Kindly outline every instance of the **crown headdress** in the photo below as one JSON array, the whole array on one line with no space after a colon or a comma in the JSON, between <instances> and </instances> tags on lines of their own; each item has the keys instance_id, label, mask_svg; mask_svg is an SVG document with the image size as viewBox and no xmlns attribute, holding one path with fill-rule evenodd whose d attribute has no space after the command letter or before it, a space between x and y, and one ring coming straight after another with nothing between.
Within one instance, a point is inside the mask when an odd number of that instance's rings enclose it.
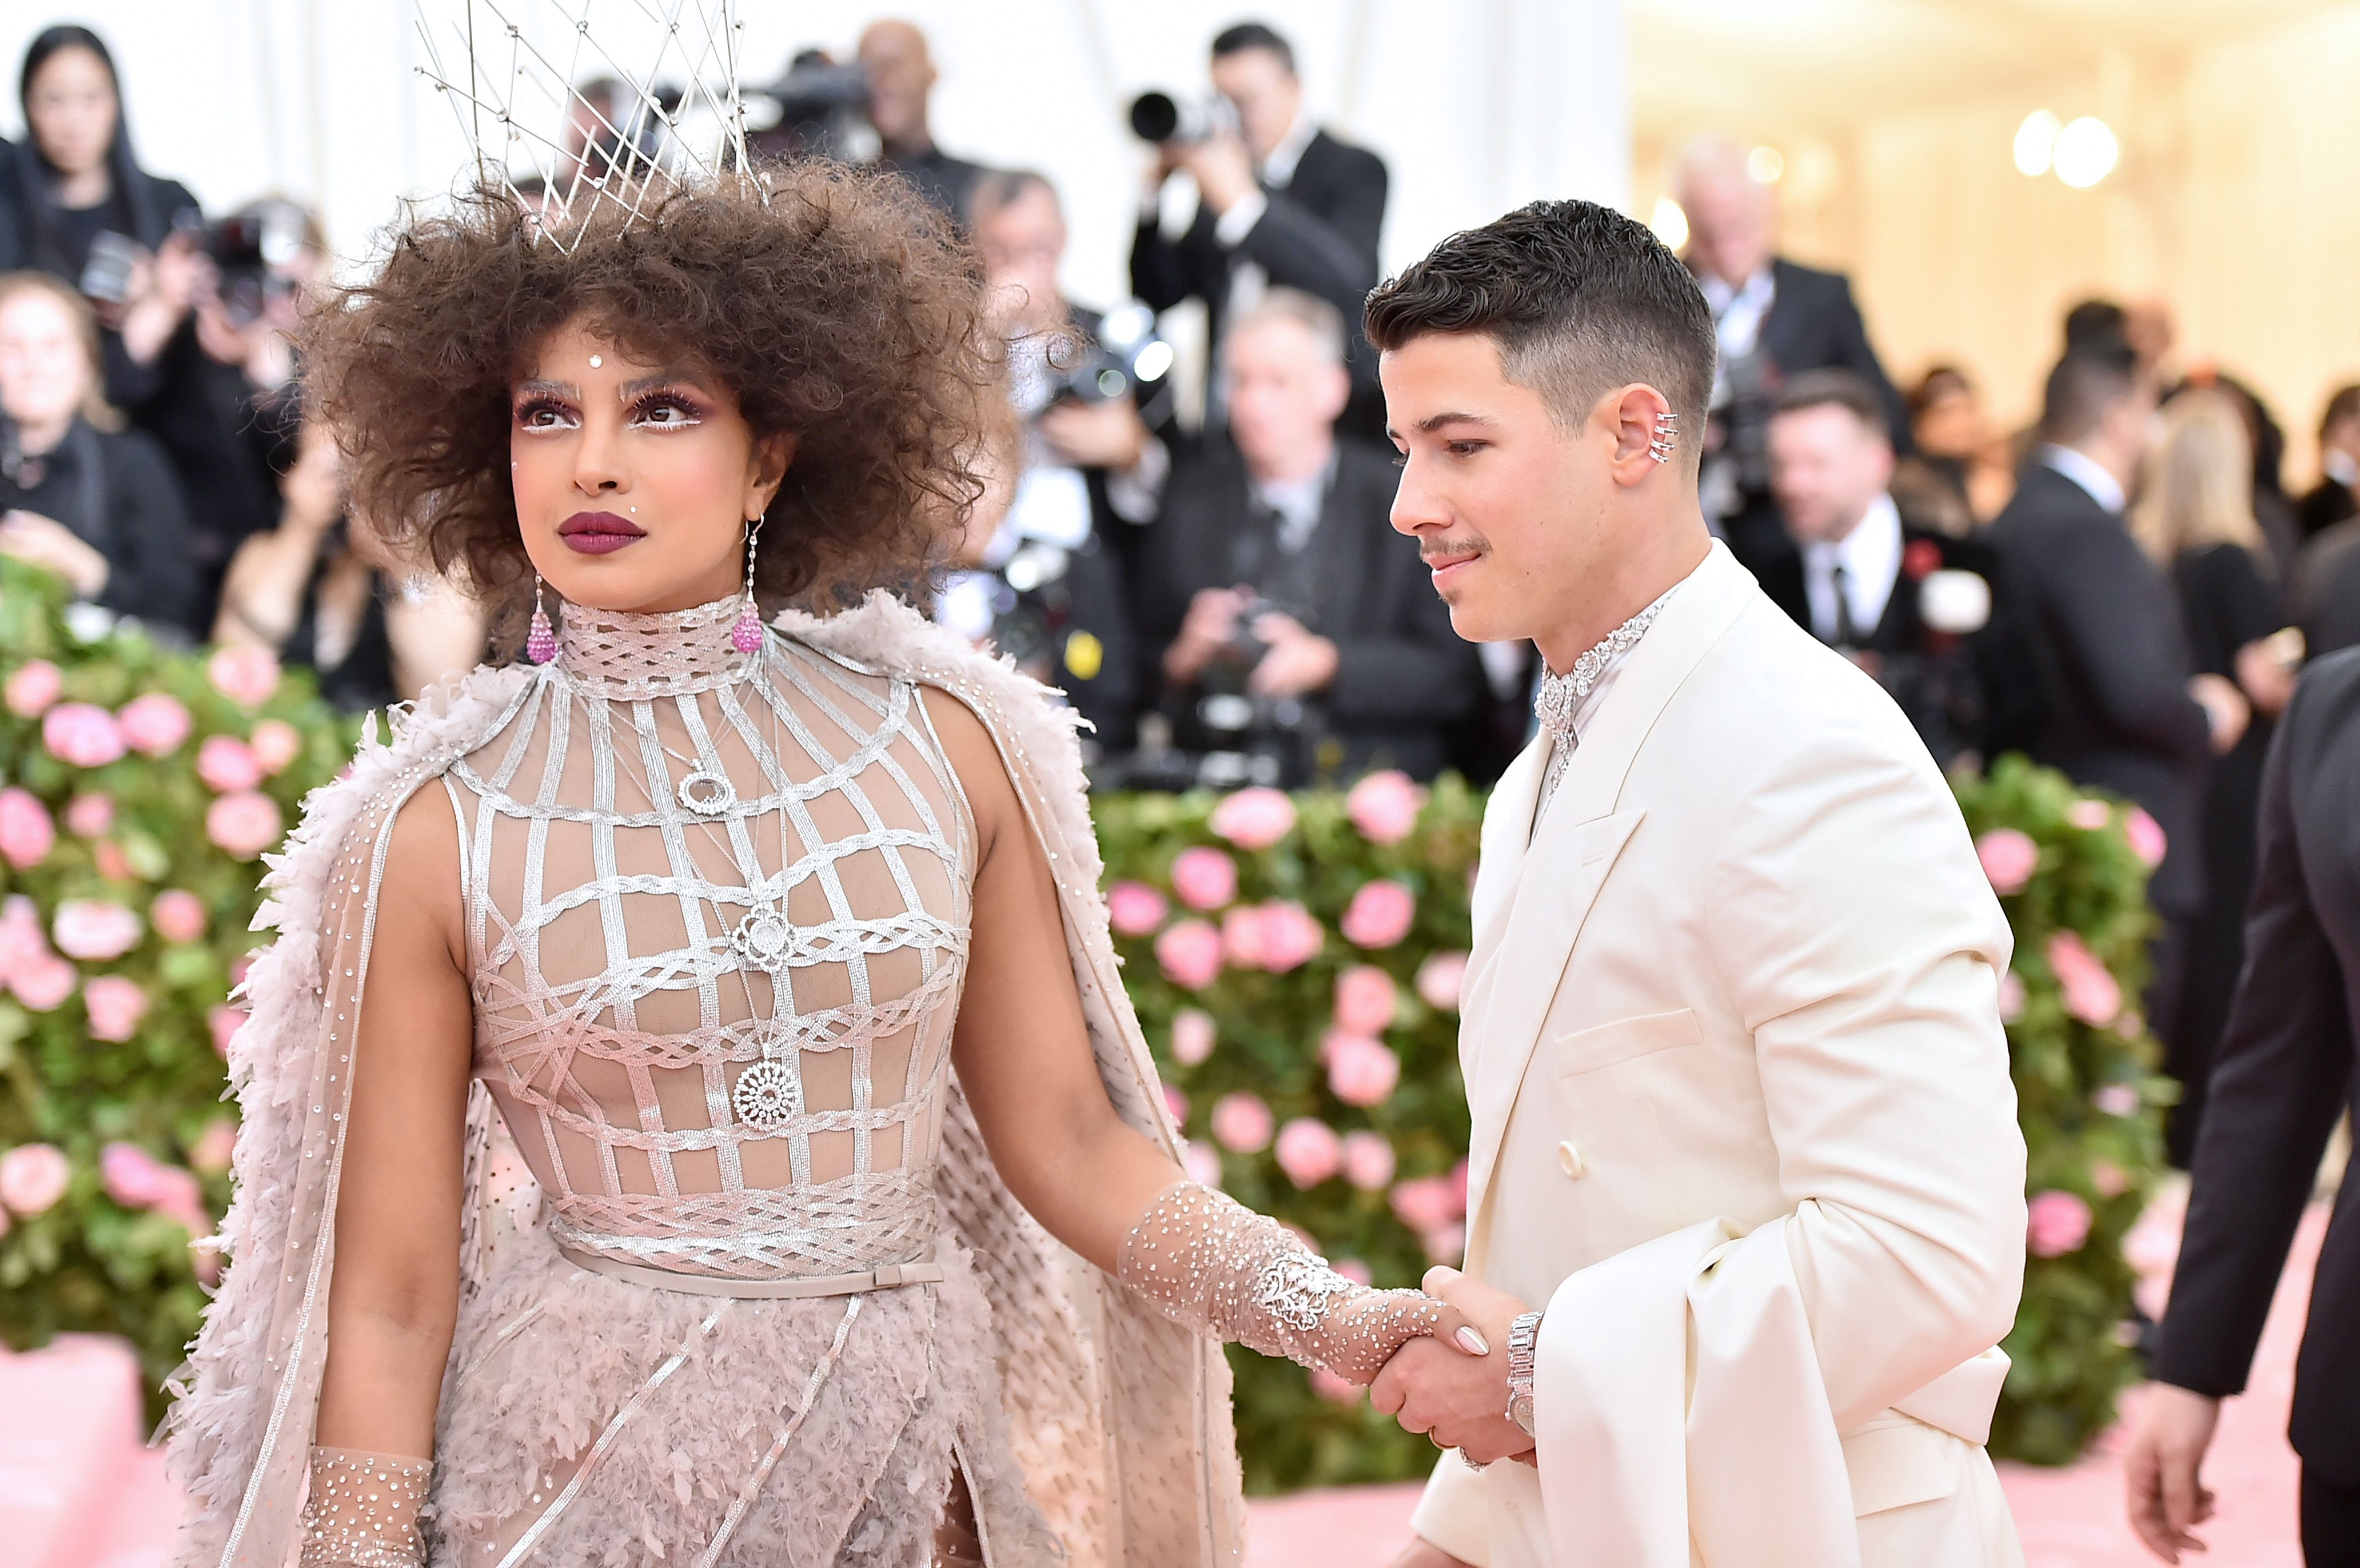
<instances>
[{"instance_id":1,"label":"crown headdress","mask_svg":"<svg viewBox=\"0 0 2360 1568\"><path fill-rule=\"evenodd\" d=\"M428 61L419 72L453 104L484 187L505 191L540 217L535 236L570 251L602 209L620 209L627 223L645 217L641 204L655 185L711 183L748 169L745 108L738 80L742 27L735 0L606 0L604 25L594 33L590 14L596 0L463 0L464 13L440 38L421 9L418 25ZM644 49L620 44L625 36L654 43ZM641 60L627 65L617 52Z\"/></svg>"}]
</instances>

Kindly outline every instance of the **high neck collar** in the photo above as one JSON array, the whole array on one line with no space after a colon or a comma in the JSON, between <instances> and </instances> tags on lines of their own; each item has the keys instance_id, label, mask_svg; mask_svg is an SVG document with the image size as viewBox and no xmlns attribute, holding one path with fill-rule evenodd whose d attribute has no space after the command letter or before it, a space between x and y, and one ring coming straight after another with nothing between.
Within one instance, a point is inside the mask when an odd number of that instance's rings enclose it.
<instances>
[{"instance_id":1,"label":"high neck collar","mask_svg":"<svg viewBox=\"0 0 2360 1568\"><path fill-rule=\"evenodd\" d=\"M761 655L740 653L732 644L732 633L746 606L743 594L737 593L685 610L659 614L636 614L601 610L568 604L563 607L557 659L552 667L585 693L617 700L639 700L698 692L742 679L753 670Z\"/></svg>"}]
</instances>

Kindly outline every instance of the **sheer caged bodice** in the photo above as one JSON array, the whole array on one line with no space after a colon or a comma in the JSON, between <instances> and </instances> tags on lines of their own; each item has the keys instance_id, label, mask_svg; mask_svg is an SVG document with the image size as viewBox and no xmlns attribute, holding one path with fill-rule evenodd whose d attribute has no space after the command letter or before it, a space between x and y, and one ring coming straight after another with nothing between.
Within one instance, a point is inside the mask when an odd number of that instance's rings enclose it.
<instances>
[{"instance_id":1,"label":"sheer caged bodice","mask_svg":"<svg viewBox=\"0 0 2360 1568\"><path fill-rule=\"evenodd\" d=\"M740 599L672 615L643 617L568 609L557 661L542 668L497 733L443 776L461 826L463 887L477 1020L477 1067L546 1194L551 1236L576 1258L746 1280L817 1278L923 1259L932 1245L950 1039L967 952L975 834L964 798L914 684L873 674L773 633L749 656L729 643Z\"/></svg>"}]
</instances>

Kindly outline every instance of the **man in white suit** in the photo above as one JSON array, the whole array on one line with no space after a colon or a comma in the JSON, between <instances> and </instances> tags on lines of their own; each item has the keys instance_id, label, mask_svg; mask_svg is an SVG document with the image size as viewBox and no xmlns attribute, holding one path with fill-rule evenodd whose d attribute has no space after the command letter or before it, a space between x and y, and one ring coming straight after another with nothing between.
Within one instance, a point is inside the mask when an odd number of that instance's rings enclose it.
<instances>
[{"instance_id":1,"label":"man in white suit","mask_svg":"<svg viewBox=\"0 0 2360 1568\"><path fill-rule=\"evenodd\" d=\"M1500 1568L1994 1568L2021 1562L2005 1503L1983 1448L2022 1280L2025 1158L1996 1001L2012 940L1950 793L1908 723L1872 680L1793 624L1706 530L1696 483L1716 341L1705 301L1681 264L1639 223L1590 202L1542 202L1448 240L1370 299L1392 434L1407 459L1392 520L1417 541L1461 637L1534 639L1546 664L1540 732L1490 798L1460 1044L1472 1115L1468 1268L1428 1276L1490 1341L1481 1357L1424 1340L1404 1348L1374 1385L1377 1406L1445 1447L1401 1563Z\"/></svg>"}]
</instances>

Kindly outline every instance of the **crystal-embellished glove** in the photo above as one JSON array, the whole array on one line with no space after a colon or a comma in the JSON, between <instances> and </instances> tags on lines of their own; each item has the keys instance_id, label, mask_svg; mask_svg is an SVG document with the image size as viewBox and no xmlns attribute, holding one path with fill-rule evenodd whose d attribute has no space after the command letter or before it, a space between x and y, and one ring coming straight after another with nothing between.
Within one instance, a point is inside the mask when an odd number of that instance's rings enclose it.
<instances>
[{"instance_id":1,"label":"crystal-embellished glove","mask_svg":"<svg viewBox=\"0 0 2360 1568\"><path fill-rule=\"evenodd\" d=\"M1443 1304L1414 1290L1378 1290L1344 1279L1280 1224L1196 1182L1184 1181L1157 1194L1126 1238L1118 1261L1118 1278L1175 1322L1195 1332L1328 1371L1359 1384L1370 1383L1402 1344L1438 1326Z\"/></svg>"},{"instance_id":2,"label":"crystal-embellished glove","mask_svg":"<svg viewBox=\"0 0 2360 1568\"><path fill-rule=\"evenodd\" d=\"M303 1534L299 1568L422 1568L427 1557L416 1521L427 1497L432 1462L426 1459L316 1446L311 1450L310 1486L302 1516Z\"/></svg>"}]
</instances>

